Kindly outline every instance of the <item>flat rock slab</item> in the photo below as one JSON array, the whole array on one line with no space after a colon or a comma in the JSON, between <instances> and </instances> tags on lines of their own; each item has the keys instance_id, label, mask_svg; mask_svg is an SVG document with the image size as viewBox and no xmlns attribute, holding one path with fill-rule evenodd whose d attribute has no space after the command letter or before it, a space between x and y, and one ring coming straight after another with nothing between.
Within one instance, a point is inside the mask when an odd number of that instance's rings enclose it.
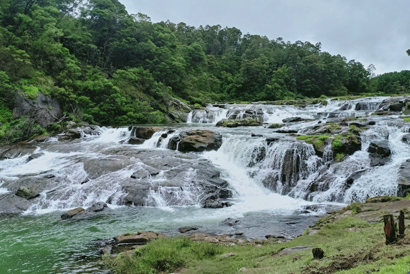
<instances>
[{"instance_id":1,"label":"flat rock slab","mask_svg":"<svg viewBox=\"0 0 410 274\"><path fill-rule=\"evenodd\" d=\"M288 255L292 253L304 251L308 250L312 250L313 248L314 247L302 246L296 246L294 247L286 248L282 250L278 253L275 255L282 256Z\"/></svg>"},{"instance_id":2,"label":"flat rock slab","mask_svg":"<svg viewBox=\"0 0 410 274\"><path fill-rule=\"evenodd\" d=\"M215 235L203 233L196 232L188 236L188 238L194 241L204 242L215 243L244 243L248 242L248 240L239 238L234 238L228 235Z\"/></svg>"},{"instance_id":3,"label":"flat rock slab","mask_svg":"<svg viewBox=\"0 0 410 274\"><path fill-rule=\"evenodd\" d=\"M166 238L165 234L158 233L151 231L142 231L144 232L125 234L116 236L114 239L115 240L117 244L126 244L139 245L143 245L150 241L155 240L159 238Z\"/></svg>"}]
</instances>

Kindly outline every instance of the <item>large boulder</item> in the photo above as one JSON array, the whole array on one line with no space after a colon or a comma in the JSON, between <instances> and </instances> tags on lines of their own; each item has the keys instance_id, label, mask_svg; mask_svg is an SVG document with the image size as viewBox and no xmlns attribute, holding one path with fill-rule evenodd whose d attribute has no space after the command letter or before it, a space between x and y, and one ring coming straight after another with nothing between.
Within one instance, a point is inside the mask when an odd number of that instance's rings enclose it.
<instances>
[{"instance_id":1,"label":"large boulder","mask_svg":"<svg viewBox=\"0 0 410 274\"><path fill-rule=\"evenodd\" d=\"M186 123L188 118L189 113L193 110L187 105L181 101L175 98L172 98L167 102L168 116L172 121L177 122L181 122Z\"/></svg>"},{"instance_id":2,"label":"large boulder","mask_svg":"<svg viewBox=\"0 0 410 274\"><path fill-rule=\"evenodd\" d=\"M23 92L18 92L16 96L15 102L15 106L13 110L13 115L16 119L24 116L29 117L39 124L43 127L46 127L56 121L62 117L63 113L62 109L59 103L56 99L49 97L45 95L39 90L37 98L33 101L32 99L27 98Z\"/></svg>"},{"instance_id":3,"label":"large boulder","mask_svg":"<svg viewBox=\"0 0 410 274\"><path fill-rule=\"evenodd\" d=\"M373 166L381 166L386 164L390 159L391 151L389 146L389 142L387 140L384 140L380 141L375 141L371 143L370 144L367 150L369 153L371 161L370 165Z\"/></svg>"},{"instance_id":4,"label":"large boulder","mask_svg":"<svg viewBox=\"0 0 410 274\"><path fill-rule=\"evenodd\" d=\"M0 194L0 214L17 214L21 213L25 211L29 208L31 204L27 199L17 196L13 193L7 193L5 194Z\"/></svg>"},{"instance_id":5,"label":"large boulder","mask_svg":"<svg viewBox=\"0 0 410 274\"><path fill-rule=\"evenodd\" d=\"M137 138L144 139L146 140L151 138L155 132L159 131L162 129L159 127L132 127L131 132L131 136Z\"/></svg>"},{"instance_id":6,"label":"large boulder","mask_svg":"<svg viewBox=\"0 0 410 274\"><path fill-rule=\"evenodd\" d=\"M169 148L183 152L200 152L204 151L217 150L222 144L222 138L221 134L208 130L190 130L192 131L184 132L180 133L179 136L173 137L170 141L168 145Z\"/></svg>"}]
</instances>

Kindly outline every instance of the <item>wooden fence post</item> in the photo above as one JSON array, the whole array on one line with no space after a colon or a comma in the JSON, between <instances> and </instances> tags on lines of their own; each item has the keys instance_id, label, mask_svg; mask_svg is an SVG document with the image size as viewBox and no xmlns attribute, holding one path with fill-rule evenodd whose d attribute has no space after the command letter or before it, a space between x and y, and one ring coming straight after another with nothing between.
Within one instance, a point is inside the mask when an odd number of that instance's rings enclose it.
<instances>
[{"instance_id":1,"label":"wooden fence post","mask_svg":"<svg viewBox=\"0 0 410 274\"><path fill-rule=\"evenodd\" d=\"M405 227L405 218L404 211L402 210L400 210L399 221L399 235L400 237L404 237Z\"/></svg>"},{"instance_id":2,"label":"wooden fence post","mask_svg":"<svg viewBox=\"0 0 410 274\"><path fill-rule=\"evenodd\" d=\"M389 214L390 215L385 215L383 216L384 222L384 231L386 239L386 243L387 245L390 244L395 243L397 239L396 238L396 234L394 220L393 215Z\"/></svg>"}]
</instances>

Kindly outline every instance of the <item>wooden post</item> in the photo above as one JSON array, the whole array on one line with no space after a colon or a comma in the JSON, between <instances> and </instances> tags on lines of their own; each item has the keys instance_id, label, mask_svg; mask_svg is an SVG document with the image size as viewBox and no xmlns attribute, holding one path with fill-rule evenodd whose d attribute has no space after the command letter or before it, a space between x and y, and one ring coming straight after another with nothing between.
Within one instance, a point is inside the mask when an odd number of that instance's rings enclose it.
<instances>
[{"instance_id":1,"label":"wooden post","mask_svg":"<svg viewBox=\"0 0 410 274\"><path fill-rule=\"evenodd\" d=\"M390 215L385 215L383 216L384 222L384 231L386 239L386 245L391 244L396 242L396 234L394 220L393 215L389 214Z\"/></svg>"},{"instance_id":2,"label":"wooden post","mask_svg":"<svg viewBox=\"0 0 410 274\"><path fill-rule=\"evenodd\" d=\"M399 235L400 237L404 237L405 227L405 216L403 211L401 210L400 209L399 222Z\"/></svg>"}]
</instances>

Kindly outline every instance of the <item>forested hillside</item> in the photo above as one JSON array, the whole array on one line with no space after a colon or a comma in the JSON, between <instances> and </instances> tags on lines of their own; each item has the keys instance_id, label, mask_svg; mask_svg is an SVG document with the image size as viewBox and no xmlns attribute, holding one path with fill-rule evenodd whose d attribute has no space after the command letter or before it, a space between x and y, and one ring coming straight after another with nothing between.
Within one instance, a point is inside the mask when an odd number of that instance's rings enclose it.
<instances>
[{"instance_id":1,"label":"forested hillside","mask_svg":"<svg viewBox=\"0 0 410 274\"><path fill-rule=\"evenodd\" d=\"M27 118L13 120L12 111L17 93L22 92L29 98L35 99L39 91L58 99L67 115L93 123L117 125L166 122L164 114L168 112L170 98L175 97L184 100L190 104L204 104L217 101L257 101L354 94L369 92L371 71L355 60L348 61L345 57L321 51L321 45L298 41L291 43L279 38L271 40L264 36L245 34L235 27L207 26L193 27L185 24L168 22L152 23L148 16L142 14L130 15L118 0L0 0L0 138L15 141L46 130L58 130L60 125L50 125L48 129L42 129L38 125L34 131L23 133L12 130L26 127L29 122ZM387 83L382 90L388 92ZM381 77L378 85L382 85Z\"/></svg>"}]
</instances>

